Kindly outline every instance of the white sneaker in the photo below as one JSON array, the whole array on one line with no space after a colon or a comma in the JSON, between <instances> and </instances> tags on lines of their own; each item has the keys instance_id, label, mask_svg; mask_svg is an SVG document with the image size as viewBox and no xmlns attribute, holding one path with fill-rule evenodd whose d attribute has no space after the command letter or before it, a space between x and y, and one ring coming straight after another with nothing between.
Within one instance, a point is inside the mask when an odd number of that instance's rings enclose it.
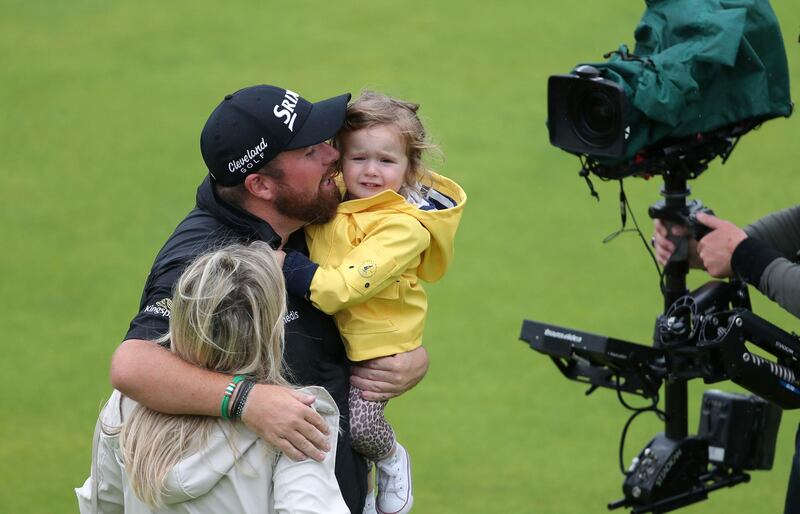
<instances>
[{"instance_id":1,"label":"white sneaker","mask_svg":"<svg viewBox=\"0 0 800 514\"><path fill-rule=\"evenodd\" d=\"M376 462L378 490L377 503L377 513L382 514L405 514L410 512L413 502L410 458L405 448L395 441L395 449L392 455Z\"/></svg>"},{"instance_id":2,"label":"white sneaker","mask_svg":"<svg viewBox=\"0 0 800 514\"><path fill-rule=\"evenodd\" d=\"M374 492L370 490L367 494L363 511L363 514L377 514L376 510L376 506Z\"/></svg>"}]
</instances>

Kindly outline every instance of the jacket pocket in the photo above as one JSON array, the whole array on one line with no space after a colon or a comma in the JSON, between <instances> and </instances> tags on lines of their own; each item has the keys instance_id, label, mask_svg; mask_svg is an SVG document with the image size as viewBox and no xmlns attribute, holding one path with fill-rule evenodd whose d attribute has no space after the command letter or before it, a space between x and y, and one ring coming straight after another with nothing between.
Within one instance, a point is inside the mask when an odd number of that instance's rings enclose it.
<instances>
[{"instance_id":1,"label":"jacket pocket","mask_svg":"<svg viewBox=\"0 0 800 514\"><path fill-rule=\"evenodd\" d=\"M386 287L379 292L374 295L374 298L390 300L395 300L399 299L400 295L400 282L396 280Z\"/></svg>"},{"instance_id":2,"label":"jacket pocket","mask_svg":"<svg viewBox=\"0 0 800 514\"><path fill-rule=\"evenodd\" d=\"M359 335L376 334L392 332L398 329L395 323L390 319L393 312L382 307L387 303L379 298L374 297L367 302L360 304L339 312L335 315L340 331L343 335Z\"/></svg>"}]
</instances>

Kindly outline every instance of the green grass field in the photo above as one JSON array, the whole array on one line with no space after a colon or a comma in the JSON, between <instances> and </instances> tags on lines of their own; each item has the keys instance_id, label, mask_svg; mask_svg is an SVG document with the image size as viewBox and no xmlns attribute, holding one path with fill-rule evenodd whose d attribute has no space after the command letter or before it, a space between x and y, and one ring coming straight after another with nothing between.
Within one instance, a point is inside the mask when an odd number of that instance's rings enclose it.
<instances>
[{"instance_id":1,"label":"green grass field","mask_svg":"<svg viewBox=\"0 0 800 514\"><path fill-rule=\"evenodd\" d=\"M601 513L607 502L620 497L622 479L617 466L618 439L627 414L608 390L584 397L585 386L564 380L550 361L516 340L524 317L647 343L661 302L653 265L633 233L604 246L601 239L619 226L616 184L595 182L603 201L596 203L577 174L578 160L549 146L546 130L546 78L629 42L645 2L624 0L538 2L502 0L495 2L255 2L74 0L68 3L3 0L0 21L0 111L0 222L5 250L0 253L0 327L2 331L0 443L0 513L57 513L77 510L72 490L88 475L92 431L98 409L110 391L107 365L138 305L141 288L155 253L194 201L194 189L205 173L198 146L200 127L225 93L256 83L284 84L313 100L370 87L421 103L426 125L447 155L439 170L461 182L470 197L458 238L456 261L444 281L430 286L430 313L425 341L431 356L431 371L418 388L389 405L390 418L413 457L418 513ZM773 210L797 203L800 117L772 121L743 139L727 165L717 164L692 184L694 194L721 214L743 224ZM711 500L686 509L686 513L780 513L799 414L785 412L773 471L753 473L752 483L712 494ZM795 101L800 98L800 4L795 0L773 0L786 41ZM625 185L635 212L649 235L646 207L658 199L659 181L628 180ZM626 463L662 426L653 415L634 422L625 454ZM790 331L799 322L756 294L755 311ZM690 430L696 430L702 384L691 385Z\"/></svg>"}]
</instances>

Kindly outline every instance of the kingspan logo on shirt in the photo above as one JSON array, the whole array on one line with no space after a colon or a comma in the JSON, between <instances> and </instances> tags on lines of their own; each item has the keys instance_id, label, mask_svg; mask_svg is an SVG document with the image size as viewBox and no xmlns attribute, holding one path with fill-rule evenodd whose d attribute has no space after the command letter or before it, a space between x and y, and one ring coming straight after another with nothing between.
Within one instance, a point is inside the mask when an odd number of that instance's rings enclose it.
<instances>
[{"instance_id":1,"label":"kingspan logo on shirt","mask_svg":"<svg viewBox=\"0 0 800 514\"><path fill-rule=\"evenodd\" d=\"M148 305L144 308L144 312L166 318L170 318L171 316L172 301L171 298L165 298L160 300L154 304Z\"/></svg>"},{"instance_id":2,"label":"kingspan logo on shirt","mask_svg":"<svg viewBox=\"0 0 800 514\"><path fill-rule=\"evenodd\" d=\"M229 161L228 165L229 171L233 173L240 170L243 173L248 170L252 169L255 165L259 164L264 157L264 151L268 146L268 145L263 136L259 143L251 149L248 149L243 157L235 160Z\"/></svg>"}]
</instances>

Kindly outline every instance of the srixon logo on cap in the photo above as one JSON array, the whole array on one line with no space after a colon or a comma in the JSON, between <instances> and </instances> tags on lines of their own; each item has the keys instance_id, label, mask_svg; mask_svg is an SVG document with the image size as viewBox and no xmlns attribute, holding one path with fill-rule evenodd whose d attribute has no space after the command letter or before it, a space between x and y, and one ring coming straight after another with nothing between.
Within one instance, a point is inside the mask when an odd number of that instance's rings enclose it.
<instances>
[{"instance_id":1,"label":"srixon logo on cap","mask_svg":"<svg viewBox=\"0 0 800 514\"><path fill-rule=\"evenodd\" d=\"M296 114L294 111L300 95L287 89L284 98L280 105L276 105L273 110L275 116L280 119L283 119L283 123L288 127L291 132L293 132L293 125L296 118Z\"/></svg>"}]
</instances>

